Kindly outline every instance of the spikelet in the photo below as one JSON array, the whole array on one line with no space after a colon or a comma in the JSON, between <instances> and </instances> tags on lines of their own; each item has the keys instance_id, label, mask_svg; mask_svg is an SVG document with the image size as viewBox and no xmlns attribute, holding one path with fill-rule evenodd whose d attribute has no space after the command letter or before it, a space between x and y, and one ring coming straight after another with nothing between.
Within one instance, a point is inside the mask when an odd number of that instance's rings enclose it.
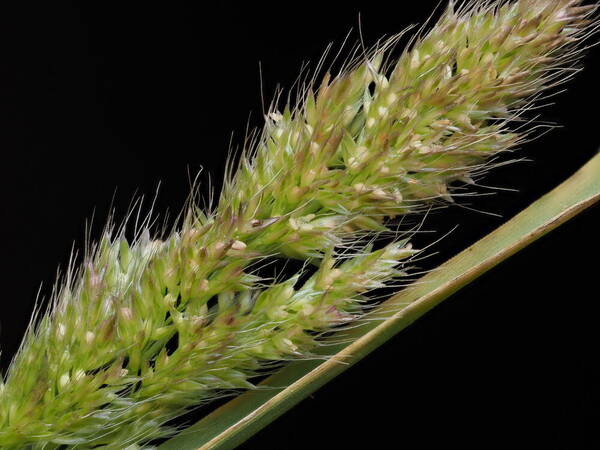
<instances>
[{"instance_id":1,"label":"spikelet","mask_svg":"<svg viewBox=\"0 0 600 450\"><path fill-rule=\"evenodd\" d=\"M320 86L307 85L298 104L270 112L257 144L247 149L234 175L226 181L218 206L210 214L191 206L181 230L161 239L150 239L147 229L130 244L120 232L106 234L79 270L71 270L61 288L54 294L52 310L29 330L4 382L0 382L0 448L54 448L61 446L124 448L144 444L173 432L165 423L223 391L252 388L251 377L273 361L309 357L321 333L360 318L367 294L402 275L401 264L415 253L406 241L398 241L374 251L359 238L386 231L386 219L419 211L430 201L451 200L453 182L469 179L486 169L490 158L519 144L531 130L513 125L543 92L567 80L581 55L584 41L597 30L592 7L580 6L580 0L524 0L508 2L470 1L457 8L451 5L429 33L416 39L394 64L383 64L395 37L350 63L336 77L325 76ZM319 267L302 283L298 275L272 284L252 274L252 263L274 255L306 260Z\"/></svg>"}]
</instances>

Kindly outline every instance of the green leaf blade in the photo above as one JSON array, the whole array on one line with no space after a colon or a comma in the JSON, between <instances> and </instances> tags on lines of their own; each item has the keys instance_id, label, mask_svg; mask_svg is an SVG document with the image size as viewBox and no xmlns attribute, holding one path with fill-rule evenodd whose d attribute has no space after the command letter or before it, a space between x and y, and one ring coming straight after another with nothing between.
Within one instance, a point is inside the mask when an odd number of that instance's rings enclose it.
<instances>
[{"instance_id":1,"label":"green leaf blade","mask_svg":"<svg viewBox=\"0 0 600 450\"><path fill-rule=\"evenodd\" d=\"M327 353L334 356L325 360L298 361L290 364L261 383L261 389L247 392L233 399L178 435L158 447L163 450L176 449L229 449L237 446L329 381L346 370L441 302L503 261L591 206L600 200L600 153L566 181L494 231L419 280L416 284L405 289L382 304L374 314L388 318L380 321L367 321L352 330L343 332L345 340L350 339L350 343L327 346Z\"/></svg>"}]
</instances>

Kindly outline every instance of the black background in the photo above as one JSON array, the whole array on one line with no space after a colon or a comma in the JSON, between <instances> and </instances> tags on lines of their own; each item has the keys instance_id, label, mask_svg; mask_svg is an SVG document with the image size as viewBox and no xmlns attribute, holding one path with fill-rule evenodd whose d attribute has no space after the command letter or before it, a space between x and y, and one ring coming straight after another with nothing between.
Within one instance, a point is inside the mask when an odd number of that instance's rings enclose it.
<instances>
[{"instance_id":1,"label":"black background","mask_svg":"<svg viewBox=\"0 0 600 450\"><path fill-rule=\"evenodd\" d=\"M0 308L2 363L5 368L24 331L41 282L41 294L48 296L58 265L65 266L72 247L81 248L86 222L96 211L91 235L97 239L114 197L115 219L122 220L134 194L152 198L159 182L163 182L156 203L156 211L178 213L189 191L189 177L203 167L202 181L208 183L208 172L217 188L227 155L232 130L234 144L241 144L247 123L261 125L259 60L262 64L264 94L268 103L277 84L292 86L303 61L317 61L329 41L340 43L351 28L357 29L360 12L365 43L369 44L412 23L424 21L438 1L422 1L410 7L401 2L367 2L359 7L330 3L235 6L90 2L84 6L58 2L0 7L0 116L2 231L1 304ZM378 448L487 447L492 443L531 448L591 448L598 431L587 426L597 398L597 286L600 210L595 207L479 279L248 441L243 448L354 448L365 445ZM526 146L520 154L532 160L497 170L486 180L488 184L518 189L472 200L471 207L502 214L500 218L456 207L430 217L425 227L440 233L419 238L422 246L458 225L457 229L432 249L433 255L424 267L439 263L489 232L568 176L595 153L598 144L598 83L600 54L597 48L587 57L586 68L546 112L544 118L564 126Z\"/></svg>"}]
</instances>

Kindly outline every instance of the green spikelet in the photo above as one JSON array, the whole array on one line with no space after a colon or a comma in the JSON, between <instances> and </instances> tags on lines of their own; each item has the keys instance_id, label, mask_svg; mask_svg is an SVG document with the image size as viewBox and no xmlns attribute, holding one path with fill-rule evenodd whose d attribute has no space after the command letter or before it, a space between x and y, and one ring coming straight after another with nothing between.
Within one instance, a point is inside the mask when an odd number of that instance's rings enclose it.
<instances>
[{"instance_id":1,"label":"green spikelet","mask_svg":"<svg viewBox=\"0 0 600 450\"><path fill-rule=\"evenodd\" d=\"M105 235L79 270L70 270L60 289L53 295L53 307L28 332L4 382L0 382L0 448L57 448L61 446L120 448L140 446L173 432L165 423L223 391L252 388L251 377L267 365L290 358L309 358L322 332L361 318L368 293L403 275L400 266L415 253L405 240L374 251L360 240L386 231L386 219L422 210L430 201L451 201L453 182L468 181L488 168L490 158L519 144L531 130L512 126L543 91L567 80L581 53L583 41L596 31L597 23L589 20L595 7L580 6L580 0L521 0L501 2L473 1L449 8L429 33L416 39L394 64L384 64L387 48L395 42L394 38L348 64L338 76L326 75L319 87L305 86L298 104L268 113L265 128L256 145L247 149L235 174L226 181L218 206L211 214L191 207L181 229L162 239L151 239L146 226L138 239L130 243L119 233ZM272 283L251 273L254 262L274 255L309 261L318 268L301 284L298 276Z\"/></svg>"}]
</instances>

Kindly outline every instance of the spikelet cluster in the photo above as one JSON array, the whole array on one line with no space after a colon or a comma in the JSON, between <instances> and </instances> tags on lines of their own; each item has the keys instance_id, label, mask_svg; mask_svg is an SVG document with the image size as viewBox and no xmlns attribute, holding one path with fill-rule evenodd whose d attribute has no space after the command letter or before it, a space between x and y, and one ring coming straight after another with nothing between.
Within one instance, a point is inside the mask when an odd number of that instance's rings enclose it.
<instances>
[{"instance_id":1,"label":"spikelet cluster","mask_svg":"<svg viewBox=\"0 0 600 450\"><path fill-rule=\"evenodd\" d=\"M208 213L192 205L180 230L160 239L151 239L145 225L137 239L129 243L121 232L106 233L79 270L72 270L54 297L51 311L31 327L0 388L0 448L57 448L61 446L121 448L142 446L173 431L165 424L187 410L225 391L253 388L251 377L274 361L309 357L321 334L361 317L368 293L403 275L402 263L416 253L404 239L375 250L363 242L371 235L387 231L388 219L419 211L432 201L452 201L452 187L484 171L493 156L510 149L526 138L530 128L523 127L522 114L546 91L569 78L584 48L582 43L596 30L592 6L581 6L580 0L522 0L514 1L472 1L449 7L429 32L415 37L393 63L386 59L395 37L348 63L337 76L326 75L320 84L307 83L297 104L269 112L263 132L242 157L236 172L227 179L216 209ZM317 268L304 280L297 276L273 282L258 277L251 268L265 257L288 257L310 262Z\"/></svg>"}]
</instances>

